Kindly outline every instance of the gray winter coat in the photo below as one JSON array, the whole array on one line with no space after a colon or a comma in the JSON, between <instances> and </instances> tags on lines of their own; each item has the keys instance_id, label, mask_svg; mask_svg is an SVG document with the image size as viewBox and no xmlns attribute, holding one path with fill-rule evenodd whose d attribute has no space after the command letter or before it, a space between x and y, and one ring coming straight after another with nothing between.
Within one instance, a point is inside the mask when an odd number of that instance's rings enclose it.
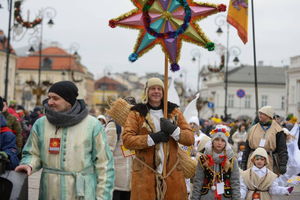
<instances>
[{"instance_id":1,"label":"gray winter coat","mask_svg":"<svg viewBox=\"0 0 300 200\"><path fill-rule=\"evenodd\" d=\"M234 154L231 148L228 144L226 148L226 153L227 157L229 160L233 159L233 166L231 167L230 180L231 189L232 197L230 197L226 198L223 194L222 196L222 200L240 200L240 180L239 169L237 161L233 156ZM214 200L215 198L215 192L210 189L208 190L207 194L201 194L201 191L205 177L204 169L201 163L201 161L198 161L198 163L194 180L192 195L191 200ZM223 153L219 154L214 153L212 154L211 147L211 143L210 143L206 146L205 150L206 149L204 154L206 154L213 155L214 163L215 163L213 167L211 168L218 172L221 170L220 165L220 163L224 160L219 158L220 155L223 155Z\"/></svg>"}]
</instances>

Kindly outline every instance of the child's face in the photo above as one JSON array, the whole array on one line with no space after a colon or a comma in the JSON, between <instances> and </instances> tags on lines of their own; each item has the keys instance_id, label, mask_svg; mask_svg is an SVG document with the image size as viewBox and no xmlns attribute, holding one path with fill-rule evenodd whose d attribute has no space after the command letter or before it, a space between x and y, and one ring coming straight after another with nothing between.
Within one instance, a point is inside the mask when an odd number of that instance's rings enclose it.
<instances>
[{"instance_id":1,"label":"child's face","mask_svg":"<svg viewBox=\"0 0 300 200\"><path fill-rule=\"evenodd\" d=\"M260 169L264 167L266 163L266 159L264 157L260 156L255 156L254 159L254 165L258 168Z\"/></svg>"},{"instance_id":2,"label":"child's face","mask_svg":"<svg viewBox=\"0 0 300 200\"><path fill-rule=\"evenodd\" d=\"M216 153L220 153L224 150L226 143L224 139L220 138L217 138L213 140L213 149L214 149Z\"/></svg>"}]
</instances>

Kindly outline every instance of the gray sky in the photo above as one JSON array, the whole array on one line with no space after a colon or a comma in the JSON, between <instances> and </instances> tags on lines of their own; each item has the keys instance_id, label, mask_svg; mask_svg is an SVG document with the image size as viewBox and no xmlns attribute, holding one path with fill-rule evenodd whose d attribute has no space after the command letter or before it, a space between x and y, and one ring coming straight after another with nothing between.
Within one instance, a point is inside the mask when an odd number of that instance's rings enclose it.
<instances>
[{"instance_id":1,"label":"gray sky","mask_svg":"<svg viewBox=\"0 0 300 200\"><path fill-rule=\"evenodd\" d=\"M22 11L23 17L26 18L28 9L30 12L31 21L34 18L40 8L44 8L48 6L56 8L57 14L54 20L55 25L50 29L45 26L43 37L47 42L55 41L61 44L61 47L67 49L75 42L81 46L78 51L82 58L82 62L90 71L94 73L96 78L102 75L105 69L115 72L129 71L141 74L144 72L158 72L163 73L164 67L164 57L160 46L158 45L140 58L134 63L128 62L128 57L132 51L138 35L139 30L126 29L118 27L113 29L108 26L109 19L117 17L135 8L130 0L37 0L26 0L23 4ZM288 64L290 56L300 55L300 29L299 25L300 13L298 10L300 7L300 0L260 0L254 1L255 15L256 44L257 54L257 61L263 60L265 65L273 65L278 66ZM175 77L182 73L186 73L188 77L186 81L189 87L196 88L197 73L198 69L197 64L191 61L192 57L191 52L194 48L200 50L201 56L201 65L206 64L215 64L220 62L219 56L214 52L208 52L207 50L190 43L183 42L180 61L181 71L175 73ZM239 57L242 64L253 64L252 33L251 13L249 11L249 41L245 46L238 37L235 29L230 26L229 47L238 46L241 50ZM198 22L198 23L209 39L217 43L226 44L226 26L222 27L224 33L220 38L215 32L218 27L215 23L215 19L217 15L212 15ZM0 28L7 32L7 28L8 14L7 9L0 9ZM28 44L28 37L18 42L12 41L14 47L20 47ZM207 0L200 2L217 3L223 3L228 5L229 0ZM7 8L7 0L0 0L4 7Z\"/></svg>"}]
</instances>

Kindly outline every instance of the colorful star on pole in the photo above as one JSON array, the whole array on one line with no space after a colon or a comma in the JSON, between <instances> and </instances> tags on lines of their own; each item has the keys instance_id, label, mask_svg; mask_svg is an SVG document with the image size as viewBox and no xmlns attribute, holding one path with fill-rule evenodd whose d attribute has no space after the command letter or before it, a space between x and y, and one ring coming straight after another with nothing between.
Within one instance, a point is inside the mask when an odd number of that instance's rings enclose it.
<instances>
[{"instance_id":1,"label":"colorful star on pole","mask_svg":"<svg viewBox=\"0 0 300 200\"><path fill-rule=\"evenodd\" d=\"M129 61L134 62L157 44L161 45L163 50L171 63L171 70L176 72L180 68L178 64L182 42L182 40L193 43L206 48L210 51L214 50L214 44L204 34L196 22L208 16L216 13L226 11L226 6L222 4L218 5L212 4L195 2L191 0L131 0L137 8L116 18L109 21L109 25L113 28L118 26L135 29L139 29L140 31L138 38L135 45L133 53L129 57Z\"/></svg>"}]
</instances>

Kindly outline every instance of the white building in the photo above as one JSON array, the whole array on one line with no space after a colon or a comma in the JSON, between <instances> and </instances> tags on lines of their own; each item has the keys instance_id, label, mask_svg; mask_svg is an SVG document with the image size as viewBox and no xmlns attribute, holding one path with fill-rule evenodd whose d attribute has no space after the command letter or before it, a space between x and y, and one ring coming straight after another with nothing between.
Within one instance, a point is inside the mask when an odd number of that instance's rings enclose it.
<instances>
[{"instance_id":1,"label":"white building","mask_svg":"<svg viewBox=\"0 0 300 200\"><path fill-rule=\"evenodd\" d=\"M1 79L0 86L0 96L4 97L5 93L5 87L6 67L6 52L7 40L2 30L0 30L0 81ZM8 73L8 81L7 96L7 100L13 100L15 97L14 91L15 85L15 79L16 61L17 57L13 49L12 50L12 51L9 58Z\"/></svg>"},{"instance_id":2,"label":"white building","mask_svg":"<svg viewBox=\"0 0 300 200\"><path fill-rule=\"evenodd\" d=\"M255 117L256 110L254 76L254 66L244 66L237 67L228 71L227 114L231 114L231 117L235 118L246 115L252 118ZM286 93L285 74L286 68L281 67L263 66L257 66L258 90L258 106L259 108L266 105L271 105L274 109L276 114L285 116L286 112ZM213 114L224 115L225 103L225 93L224 74L223 70L219 72L214 73L203 70L202 72L202 87L200 91L200 96L204 99L211 103L200 112L200 117L207 118ZM240 97L236 94L239 90L244 92L244 96Z\"/></svg>"},{"instance_id":3,"label":"white building","mask_svg":"<svg viewBox=\"0 0 300 200\"><path fill-rule=\"evenodd\" d=\"M299 120L300 116L300 56L294 56L296 57L291 57L291 63L287 71L287 77L288 75L287 84L287 103L288 101L287 113L293 113Z\"/></svg>"}]
</instances>

